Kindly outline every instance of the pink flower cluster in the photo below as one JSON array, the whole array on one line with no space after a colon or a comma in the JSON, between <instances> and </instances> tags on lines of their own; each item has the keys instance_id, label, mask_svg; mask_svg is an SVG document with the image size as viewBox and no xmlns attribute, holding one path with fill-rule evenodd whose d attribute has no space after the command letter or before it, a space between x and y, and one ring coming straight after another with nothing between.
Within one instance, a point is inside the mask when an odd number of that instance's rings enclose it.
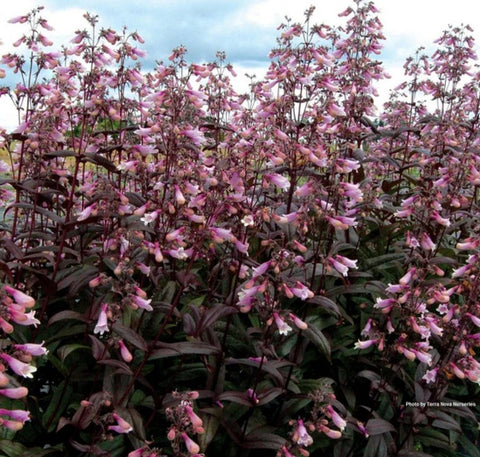
<instances>
[{"instance_id":1,"label":"pink flower cluster","mask_svg":"<svg viewBox=\"0 0 480 457\"><path fill-rule=\"evenodd\" d=\"M172 424L167 434L167 438L172 444L174 451L178 453L180 449L185 448L189 456L200 456L200 446L193 440L191 436L205 433L202 419L196 414L193 407L194 405L193 401L198 398L198 392L193 391L191 392L173 392L172 397L174 401L174 406L166 408L166 412L167 418Z\"/></svg>"},{"instance_id":2,"label":"pink flower cluster","mask_svg":"<svg viewBox=\"0 0 480 457\"><path fill-rule=\"evenodd\" d=\"M30 343L16 344L11 341L9 336L13 331L15 325L36 325L40 323L35 317L35 311L26 311L35 305L35 300L20 290L4 284L0 293L0 323L7 345L3 345L0 354L0 395L13 399L25 398L28 394L28 389L14 381L15 377L32 378L37 369L32 362L34 357L45 355L49 351L41 344ZM21 429L26 421L30 419L29 412L21 410L10 410L2 408L0 412L0 425L14 431Z\"/></svg>"}]
</instances>

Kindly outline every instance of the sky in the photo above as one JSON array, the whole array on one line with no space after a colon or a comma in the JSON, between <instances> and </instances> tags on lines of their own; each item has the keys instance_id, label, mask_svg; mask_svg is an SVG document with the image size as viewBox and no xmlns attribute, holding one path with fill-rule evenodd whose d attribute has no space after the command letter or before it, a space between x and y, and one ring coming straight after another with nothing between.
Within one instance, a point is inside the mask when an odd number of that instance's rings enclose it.
<instances>
[{"instance_id":1,"label":"sky","mask_svg":"<svg viewBox=\"0 0 480 457\"><path fill-rule=\"evenodd\" d=\"M144 0L19 0L9 1L3 0L0 15L0 56L12 50L11 44L19 38L24 30L20 25L6 23L10 18L25 14L37 6L45 6L42 15L56 29L47 36L57 44L66 43L73 37L75 30L88 28L83 15L87 11L99 16L101 26L120 30L125 26L131 31L136 31L147 41L143 46L148 56L143 62L143 67L151 67L156 60L166 60L172 49L183 44L188 50L187 58L192 62L199 63L215 60L216 51L224 51L239 75L234 84L239 92L245 91L247 87L246 72L261 76L268 65L268 52L276 45L277 26L283 22L286 15L295 21L302 21L304 11L311 6L315 6L314 22L338 25L345 21L337 14L353 4L352 0ZM375 4L380 11L379 16L384 28L384 50L379 59L384 62L384 67L392 76L392 80L382 82L379 89L385 99L387 92L401 81L402 67L406 57L413 55L420 46L431 47L433 42L450 25L468 24L473 27L476 40L480 46L480 1L474 0L375 0ZM9 124L10 115L3 99L0 103L0 125Z\"/></svg>"}]
</instances>

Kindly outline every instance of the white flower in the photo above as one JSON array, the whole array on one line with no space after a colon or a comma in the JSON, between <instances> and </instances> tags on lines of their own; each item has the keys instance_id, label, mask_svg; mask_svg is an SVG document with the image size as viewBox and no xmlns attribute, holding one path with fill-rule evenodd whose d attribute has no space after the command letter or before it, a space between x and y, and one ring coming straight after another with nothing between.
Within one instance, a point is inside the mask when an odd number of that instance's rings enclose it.
<instances>
[{"instance_id":1,"label":"white flower","mask_svg":"<svg viewBox=\"0 0 480 457\"><path fill-rule=\"evenodd\" d=\"M140 218L140 219L145 225L149 225L149 224L157 219L158 215L157 211L154 211L150 213L145 213L143 217Z\"/></svg>"},{"instance_id":2,"label":"white flower","mask_svg":"<svg viewBox=\"0 0 480 457\"><path fill-rule=\"evenodd\" d=\"M277 314L279 313L274 312L273 314L275 321L277 327L280 334L281 335L288 335L292 330L292 328Z\"/></svg>"},{"instance_id":3,"label":"white flower","mask_svg":"<svg viewBox=\"0 0 480 457\"><path fill-rule=\"evenodd\" d=\"M105 302L102 306L102 308L98 318L97 323L94 329L94 334L100 333L98 334L102 335L107 331L109 331L108 326L108 321L107 312L108 306Z\"/></svg>"},{"instance_id":4,"label":"white flower","mask_svg":"<svg viewBox=\"0 0 480 457\"><path fill-rule=\"evenodd\" d=\"M33 378L33 373L37 371L37 368L33 366L23 362L5 353L1 353L0 357L7 362L11 370L15 372L17 375L30 378Z\"/></svg>"},{"instance_id":5,"label":"white flower","mask_svg":"<svg viewBox=\"0 0 480 457\"><path fill-rule=\"evenodd\" d=\"M252 216L253 215L247 215L243 217L241 221L242 225L246 226L245 227L249 226L253 226L254 224L254 220Z\"/></svg>"}]
</instances>

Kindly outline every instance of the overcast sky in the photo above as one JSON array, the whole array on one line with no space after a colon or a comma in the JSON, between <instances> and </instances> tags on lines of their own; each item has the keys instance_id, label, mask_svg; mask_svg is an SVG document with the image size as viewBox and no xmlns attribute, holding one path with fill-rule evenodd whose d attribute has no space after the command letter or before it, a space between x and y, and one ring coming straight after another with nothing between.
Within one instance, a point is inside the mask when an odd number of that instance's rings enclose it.
<instances>
[{"instance_id":1,"label":"overcast sky","mask_svg":"<svg viewBox=\"0 0 480 457\"><path fill-rule=\"evenodd\" d=\"M12 17L25 14L36 6L45 5L43 15L56 30L48 35L57 45L72 39L75 30L88 28L82 16L85 11L99 15L101 25L119 30L126 25L130 31L138 31L146 41L144 47L149 55L143 66L148 66L156 60L165 60L172 49L181 44L186 46L189 60L198 63L214 60L216 51L225 51L229 62L233 64L239 75L238 85L245 87L241 76L247 71L261 74L268 64L267 57L270 49L275 46L276 28L287 15L296 21L301 21L305 10L312 5L316 5L315 22L336 25L345 20L337 15L354 2L349 0L125 0L3 0L0 16L0 39L3 43L0 54L10 51L10 44L22 34L22 27L5 23ZM376 0L375 5L379 8L386 38L382 57L386 70L396 79L402 74L401 68L405 58L413 54L419 46L429 47L449 24L455 25L468 24L474 28L474 36L480 44L480 0ZM396 83L392 81L383 84L385 92ZM0 108L0 126L4 117Z\"/></svg>"}]
</instances>

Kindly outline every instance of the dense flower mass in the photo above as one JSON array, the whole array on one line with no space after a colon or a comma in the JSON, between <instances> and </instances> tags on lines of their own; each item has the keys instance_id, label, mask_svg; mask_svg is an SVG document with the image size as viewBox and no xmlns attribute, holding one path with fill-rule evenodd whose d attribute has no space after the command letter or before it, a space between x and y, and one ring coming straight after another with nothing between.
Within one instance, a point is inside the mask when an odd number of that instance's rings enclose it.
<instances>
[{"instance_id":1,"label":"dense flower mass","mask_svg":"<svg viewBox=\"0 0 480 457\"><path fill-rule=\"evenodd\" d=\"M29 325L35 325L40 322L34 317L34 310L26 314L26 308L32 308L35 304L35 299L15 287L4 284L0 292L0 314L2 334L0 353L0 406L12 406L11 399L22 399L28 395L28 389L17 385L24 378L32 378L37 369L33 361L33 357L45 355L48 351L43 345L45 343L37 344L32 343L20 344L14 344L11 335L14 331L17 324L24 326ZM22 409L13 409L0 407L0 426L13 431L17 431L23 428L25 422L30 420L30 413Z\"/></svg>"},{"instance_id":2,"label":"dense flower mass","mask_svg":"<svg viewBox=\"0 0 480 457\"><path fill-rule=\"evenodd\" d=\"M303 21L283 23L264 79L251 78L250 93L238 94L232 84L236 72L221 51L211 63L189 63L183 45L152 69L141 68L143 38L137 33L102 28L97 17L86 13L87 29L76 31L70 43L53 52L42 7L10 20L27 30L15 44L19 52L2 55L0 76L17 77L15 87L0 87L1 96L10 97L19 113L19 124L12 132L1 129L0 198L3 207L0 236L0 422L3 445L23 455L127 455L131 457L225 455L385 457L478 455L480 406L480 210L480 93L474 41L469 27L448 28L438 40L432 56L419 52L405 63L405 82L396 88L383 108L376 106L377 81L388 76L379 59L384 38L376 5L366 0L356 0L343 12L344 26L313 25L309 8Z\"/></svg>"}]
</instances>

